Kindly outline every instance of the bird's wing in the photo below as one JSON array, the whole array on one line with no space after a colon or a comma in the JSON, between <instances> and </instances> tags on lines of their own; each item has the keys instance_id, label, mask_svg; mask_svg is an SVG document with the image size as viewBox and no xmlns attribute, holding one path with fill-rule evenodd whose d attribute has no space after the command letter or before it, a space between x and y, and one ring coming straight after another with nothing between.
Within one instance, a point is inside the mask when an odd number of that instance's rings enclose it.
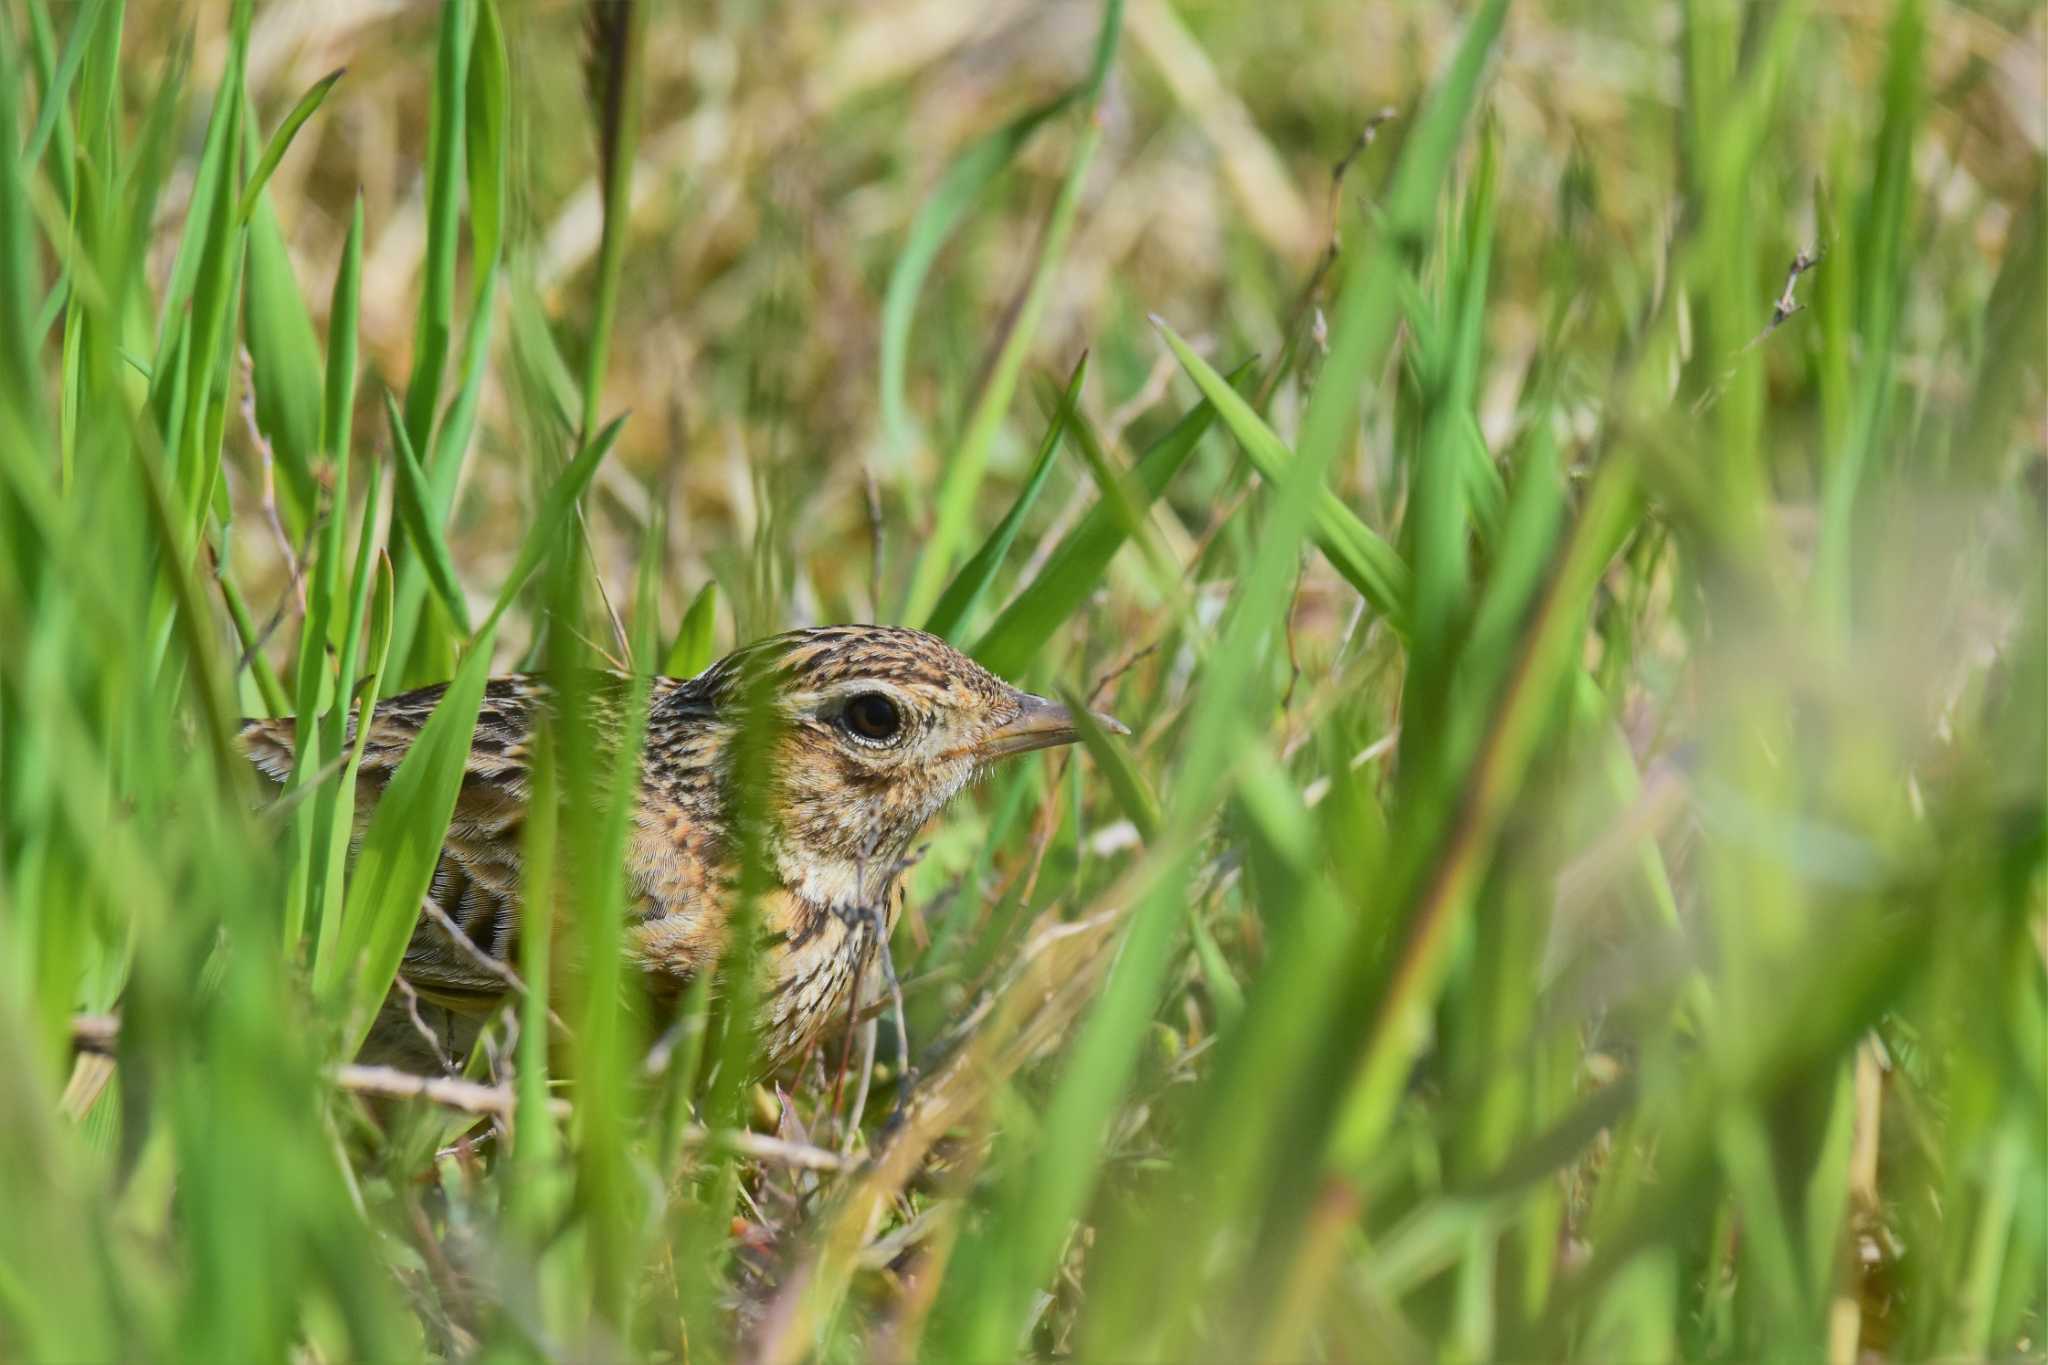
<instances>
[{"instance_id":1,"label":"bird's wing","mask_svg":"<svg viewBox=\"0 0 2048 1365\"><path fill-rule=\"evenodd\" d=\"M551 704L549 687L535 677L515 675L493 679L487 684L457 800L421 918L410 941L401 971L411 985L448 1004L487 1003L503 993L507 984L506 965L516 957L519 910L521 833L530 778L529 745L538 716ZM359 841L379 798L446 690L435 685L384 700L375 706L357 779L355 833ZM297 724L290 718L245 721L240 734L247 753L259 773L280 787L291 771ZM351 720L345 743L353 744L355 725Z\"/></svg>"}]
</instances>

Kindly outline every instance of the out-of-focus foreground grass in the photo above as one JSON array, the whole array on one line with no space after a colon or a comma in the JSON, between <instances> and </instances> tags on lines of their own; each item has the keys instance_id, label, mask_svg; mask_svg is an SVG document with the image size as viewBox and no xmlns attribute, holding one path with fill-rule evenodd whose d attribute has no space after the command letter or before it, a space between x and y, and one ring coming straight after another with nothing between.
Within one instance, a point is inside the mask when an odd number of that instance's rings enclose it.
<instances>
[{"instance_id":1,"label":"out-of-focus foreground grass","mask_svg":"<svg viewBox=\"0 0 2048 1365\"><path fill-rule=\"evenodd\" d=\"M0 1357L37 1360L518 1358L1915 1360L2039 1354L2048 1245L2044 584L2044 18L2028 3L1057 3L610 7L588 81L583 7L498 0L241 7L23 0L0 27ZM682 672L773 628L844 618L930 624L1020 683L1087 696L1136 734L1002 772L931 833L894 946L911 1056L885 1010L762 1086L700 997L658 1038L615 977L621 888L558 869L616 866L622 819L573 725L541 744L527 885L562 908L561 962L538 933L519 964L528 987L439 1100L376 1101L343 1063L391 978L450 805L483 672L520 664ZM343 718L360 699L451 677L460 683L351 863ZM266 812L231 747L236 714L308 717L291 797Z\"/></svg>"}]
</instances>

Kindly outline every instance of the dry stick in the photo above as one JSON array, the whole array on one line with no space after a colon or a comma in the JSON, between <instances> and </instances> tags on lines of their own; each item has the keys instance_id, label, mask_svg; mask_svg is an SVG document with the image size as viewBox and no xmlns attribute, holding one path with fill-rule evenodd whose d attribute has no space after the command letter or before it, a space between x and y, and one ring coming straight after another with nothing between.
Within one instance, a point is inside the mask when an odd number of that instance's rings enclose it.
<instances>
[{"instance_id":1,"label":"dry stick","mask_svg":"<svg viewBox=\"0 0 2048 1365\"><path fill-rule=\"evenodd\" d=\"M1252 406L1263 412L1286 370L1288 357L1295 347L1294 339L1304 318L1314 312L1317 293L1341 253L1341 185L1352 165L1373 142L1380 127L1397 115L1393 106L1385 106L1367 120L1351 147L1332 167L1328 206L1329 233L1324 250L1298 297L1296 304L1281 334L1283 347L1280 360L1262 381Z\"/></svg>"},{"instance_id":2,"label":"dry stick","mask_svg":"<svg viewBox=\"0 0 2048 1365\"><path fill-rule=\"evenodd\" d=\"M1092 708L1108 688L1142 661L1159 650L1162 641L1156 638L1153 642L1136 650L1096 680L1087 694L1087 704Z\"/></svg>"},{"instance_id":3,"label":"dry stick","mask_svg":"<svg viewBox=\"0 0 2048 1365\"><path fill-rule=\"evenodd\" d=\"M509 1087L489 1085L456 1077L429 1077L381 1065L348 1064L333 1068L328 1075L338 1087L354 1094L391 1099L422 1099L456 1110L510 1121L516 1108L515 1092ZM573 1112L569 1101L557 1098L547 1101L548 1112L554 1117L566 1118Z\"/></svg>"},{"instance_id":4,"label":"dry stick","mask_svg":"<svg viewBox=\"0 0 2048 1365\"><path fill-rule=\"evenodd\" d=\"M422 1099L462 1112L510 1120L517 1105L512 1087L488 1085L456 1077L420 1075L381 1065L349 1064L330 1068L326 1074L337 1087L352 1094L391 1099ZM714 1148L756 1160L810 1170L839 1171L860 1165L826 1149L745 1130L715 1130L692 1124L682 1133L685 1145ZM119 1018L111 1015L75 1015L70 1022L74 1049L82 1052L111 1056L118 1040ZM567 1119L574 1112L569 1100L554 1097L546 1103L550 1116Z\"/></svg>"},{"instance_id":5,"label":"dry stick","mask_svg":"<svg viewBox=\"0 0 2048 1365\"><path fill-rule=\"evenodd\" d=\"M114 1015L77 1014L72 1017L70 1025L72 1045L75 1052L97 1055L113 1056L117 1049L120 1018Z\"/></svg>"},{"instance_id":6,"label":"dry stick","mask_svg":"<svg viewBox=\"0 0 2048 1365\"><path fill-rule=\"evenodd\" d=\"M1290 666L1290 676L1280 702L1280 709L1284 714L1289 708L1302 675L1295 626L1295 610L1299 603L1309 561L1305 553L1297 553L1297 572L1284 620L1284 638Z\"/></svg>"},{"instance_id":7,"label":"dry stick","mask_svg":"<svg viewBox=\"0 0 2048 1365\"><path fill-rule=\"evenodd\" d=\"M1164 396L1173 377L1179 370L1178 362L1168 350L1158 356L1137 390L1124 402L1113 409L1101 425L1102 443L1105 449L1112 449L1120 442L1129 425Z\"/></svg>"},{"instance_id":8,"label":"dry stick","mask_svg":"<svg viewBox=\"0 0 2048 1365\"><path fill-rule=\"evenodd\" d=\"M852 1108L845 1125L840 1155L851 1158L860 1130L859 1126L868 1101L876 1059L878 1040L878 1020L866 1017L859 1025L862 1048L862 1059Z\"/></svg>"},{"instance_id":9,"label":"dry stick","mask_svg":"<svg viewBox=\"0 0 2048 1365\"><path fill-rule=\"evenodd\" d=\"M306 799L317 792L321 784L340 773L347 765L351 756L345 747L344 752L313 770L300 785L282 794L262 808L258 815L260 822L273 829L281 829L290 813Z\"/></svg>"},{"instance_id":10,"label":"dry stick","mask_svg":"<svg viewBox=\"0 0 2048 1365\"><path fill-rule=\"evenodd\" d=\"M253 667L260 654L281 626L293 599L289 589L262 626L255 629L246 646L238 657L234 672L239 674ZM209 544L204 547L211 576L220 586L225 600L229 590L221 560L213 546ZM312 541L322 528L317 520L307 530L304 552L309 554Z\"/></svg>"},{"instance_id":11,"label":"dry stick","mask_svg":"<svg viewBox=\"0 0 2048 1365\"><path fill-rule=\"evenodd\" d=\"M505 983L514 993L523 998L528 994L528 987L510 965L495 959L483 949L428 895L421 900L422 911L436 923L457 949L483 969ZM548 1019L564 1038L573 1039L573 1033L562 1019L550 1008Z\"/></svg>"},{"instance_id":12,"label":"dry stick","mask_svg":"<svg viewBox=\"0 0 2048 1365\"><path fill-rule=\"evenodd\" d=\"M847 1027L833 1081L831 1100L827 1108L840 1122L845 1132L846 1118L839 1110L850 1065L856 1023L865 1023L861 1016L862 1004L861 997L865 984L864 972L856 971L847 1008ZM815 1039L806 1049L804 1067L808 1066L809 1058L819 1045ZM843 1145L850 1150L851 1137L849 1132ZM855 1112L856 1124L859 1112L858 1107Z\"/></svg>"},{"instance_id":13,"label":"dry stick","mask_svg":"<svg viewBox=\"0 0 2048 1365\"><path fill-rule=\"evenodd\" d=\"M1773 304L1771 318L1761 331L1734 354L1736 362L1763 342L1792 316L1804 310L1806 305L1795 297L1796 284L1802 275L1818 266L1825 253L1818 248L1799 250L1790 264L1783 289ZM1736 375L1736 364L1732 362L1713 386L1703 391L1691 408L1691 415L1697 416L1703 413L1722 397Z\"/></svg>"},{"instance_id":14,"label":"dry stick","mask_svg":"<svg viewBox=\"0 0 2048 1365\"><path fill-rule=\"evenodd\" d=\"M622 674L628 674L634 671L629 662L612 654L588 635L571 624L567 624L559 617L550 617L551 621L565 630L574 638L583 644L615 671Z\"/></svg>"},{"instance_id":15,"label":"dry stick","mask_svg":"<svg viewBox=\"0 0 2048 1365\"><path fill-rule=\"evenodd\" d=\"M455 1068L440 1038L426 1023L418 1010L419 996L412 984L402 974L394 977L394 984L404 1000L411 1025L428 1045L430 1053L448 1075L456 1074Z\"/></svg>"},{"instance_id":16,"label":"dry stick","mask_svg":"<svg viewBox=\"0 0 2048 1365\"><path fill-rule=\"evenodd\" d=\"M237 674L250 667L282 623L289 605L296 600L302 618L307 609L303 570L303 555L295 552L283 528L276 501L273 445L258 425L254 400L254 368L252 355L244 348L241 353L244 375L244 390L239 407L252 444L260 455L262 473L260 506L288 570L288 588L268 620L248 643L235 668ZM215 577L226 589L223 567L210 545L206 551ZM307 551L318 528L318 517L307 529Z\"/></svg>"},{"instance_id":17,"label":"dry stick","mask_svg":"<svg viewBox=\"0 0 2048 1365\"><path fill-rule=\"evenodd\" d=\"M631 661L631 646L626 630L605 586L602 572L597 560L583 507L580 501L575 509L581 540L598 594L612 625L621 658ZM623 673L635 671L628 665L617 665ZM602 656L606 653L592 644L592 648Z\"/></svg>"},{"instance_id":18,"label":"dry stick","mask_svg":"<svg viewBox=\"0 0 2048 1365\"><path fill-rule=\"evenodd\" d=\"M915 864L922 853L921 849L914 854L897 860L890 876L883 881L880 897L870 898L866 892L864 867L860 859L856 859L856 884L861 902L855 912L863 917L870 927L872 942L855 974L855 982L848 1013L849 1024L857 1017L856 1009L870 953L878 956L894 1009L901 1071L892 1120L901 1115L917 1079L917 1069L910 1053L903 991L894 966L885 903L889 888ZM867 1089L864 1076L862 1090Z\"/></svg>"}]
</instances>

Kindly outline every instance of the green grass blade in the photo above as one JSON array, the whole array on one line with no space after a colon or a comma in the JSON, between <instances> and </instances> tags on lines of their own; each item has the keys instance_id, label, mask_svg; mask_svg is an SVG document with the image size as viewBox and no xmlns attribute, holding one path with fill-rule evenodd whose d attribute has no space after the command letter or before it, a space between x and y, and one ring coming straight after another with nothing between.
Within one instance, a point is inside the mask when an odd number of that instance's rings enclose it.
<instances>
[{"instance_id":1,"label":"green grass blade","mask_svg":"<svg viewBox=\"0 0 2048 1365\"><path fill-rule=\"evenodd\" d=\"M332 984L339 993L330 1000L344 1028L344 1055L353 1053L366 1037L379 1002L390 988L419 915L452 816L491 664L492 630L486 626L390 780L365 831L342 917L336 969L345 974Z\"/></svg>"},{"instance_id":2,"label":"green grass blade","mask_svg":"<svg viewBox=\"0 0 2048 1365\"><path fill-rule=\"evenodd\" d=\"M665 658L661 673L671 677L694 677L715 659L714 633L716 621L717 587L715 580L707 580L690 603Z\"/></svg>"},{"instance_id":3,"label":"green grass blade","mask_svg":"<svg viewBox=\"0 0 2048 1365\"><path fill-rule=\"evenodd\" d=\"M934 525L916 560L901 616L914 620L927 616L936 602L956 547L962 542L995 436L1005 416L1029 346L1033 340L1077 214L1082 189L1101 138L1101 129L1094 117L1094 99L1100 92L1098 83L1083 107L1087 121L1050 215L1025 295L957 445L945 461L934 503ZM1095 71L1105 72L1121 32L1122 0L1107 0L1098 42Z\"/></svg>"},{"instance_id":4,"label":"green grass blade","mask_svg":"<svg viewBox=\"0 0 2048 1365\"><path fill-rule=\"evenodd\" d=\"M32 166L38 162L65 108L73 82L90 41L111 6L107 0L87 0L75 17L54 72L43 90L41 109L26 146L19 155L22 166Z\"/></svg>"},{"instance_id":5,"label":"green grass blade","mask_svg":"<svg viewBox=\"0 0 2048 1365\"><path fill-rule=\"evenodd\" d=\"M507 175L511 161L508 127L511 77L502 20L495 0L480 0L466 86L466 115L464 124L472 261L496 264L501 252L509 189Z\"/></svg>"},{"instance_id":6,"label":"green grass blade","mask_svg":"<svg viewBox=\"0 0 2048 1365\"><path fill-rule=\"evenodd\" d=\"M430 583L452 623L465 635L470 633L468 609L451 554L432 509L432 493L412 449L396 400L387 389L383 395L393 441L394 465L397 472L395 504Z\"/></svg>"},{"instance_id":7,"label":"green grass blade","mask_svg":"<svg viewBox=\"0 0 2048 1365\"><path fill-rule=\"evenodd\" d=\"M246 280L243 303L244 341L249 357L257 425L273 447L282 522L291 535L311 524L316 502L312 464L319 447L322 400L322 369L319 345L276 218L265 200L258 201L246 232Z\"/></svg>"},{"instance_id":8,"label":"green grass blade","mask_svg":"<svg viewBox=\"0 0 2048 1365\"><path fill-rule=\"evenodd\" d=\"M917 301L925 280L942 247L1002 170L1010 164L1039 127L1072 104L1077 92L1070 91L1026 112L969 147L948 169L913 220L886 287L880 313L880 389L881 423L893 447L901 451L911 444L911 422L904 396L909 339Z\"/></svg>"},{"instance_id":9,"label":"green grass blade","mask_svg":"<svg viewBox=\"0 0 2048 1365\"><path fill-rule=\"evenodd\" d=\"M334 86L345 73L345 68L339 68L314 83L295 105L264 146L237 206L235 218L238 224L248 224L268 182L300 128L318 109Z\"/></svg>"},{"instance_id":10,"label":"green grass blade","mask_svg":"<svg viewBox=\"0 0 2048 1365\"><path fill-rule=\"evenodd\" d=\"M623 247L628 225L632 176L637 150L640 109L639 87L646 20L639 5L610 8L604 31L615 39L594 55L590 68L600 125L603 218L589 348L583 376L580 436L585 439L596 429L623 264Z\"/></svg>"},{"instance_id":11,"label":"green grass blade","mask_svg":"<svg viewBox=\"0 0 2048 1365\"><path fill-rule=\"evenodd\" d=\"M349 469L351 463L353 410L358 378L360 295L364 227L361 195L356 197L330 301L328 346L322 394L320 451L334 466L333 506L327 543L339 548L341 521L346 512Z\"/></svg>"},{"instance_id":12,"label":"green grass blade","mask_svg":"<svg viewBox=\"0 0 2048 1365\"><path fill-rule=\"evenodd\" d=\"M1375 1007L1375 1025L1333 1135L1332 1159L1341 1164L1361 1164L1384 1131L1428 1022L1424 1002L1434 987L1452 927L1479 873L1487 849L1528 769L1562 681L1573 664L1583 613L1626 526L1634 496L1633 470L1620 461L1604 467L1567 542L1556 575L1526 630L1509 691L1491 720L1489 733L1468 778L1454 839L1445 847L1409 916L1405 940L1393 964L1387 990Z\"/></svg>"},{"instance_id":13,"label":"green grass blade","mask_svg":"<svg viewBox=\"0 0 2048 1365\"><path fill-rule=\"evenodd\" d=\"M406 392L404 416L409 440L415 450L431 449L430 437L441 390L446 356L453 333L454 297L467 96L467 76L474 26L473 0L448 0L442 10L431 104L427 174L427 241L414 344L414 360Z\"/></svg>"},{"instance_id":14,"label":"green grass blade","mask_svg":"<svg viewBox=\"0 0 2048 1365\"><path fill-rule=\"evenodd\" d=\"M1162 827L1162 817L1158 800L1133 762L1129 749L1112 739L1083 700L1071 688L1062 688L1060 697L1071 713L1082 744L1103 774L1119 807L1137 830L1141 839L1149 843L1156 839Z\"/></svg>"},{"instance_id":15,"label":"green grass blade","mask_svg":"<svg viewBox=\"0 0 2048 1365\"><path fill-rule=\"evenodd\" d=\"M369 492L356 561L356 572L330 724L336 736L351 704L357 706L354 737L338 782L316 795L315 849L312 856L318 877L319 906L313 976L315 995L332 997L346 968L340 948L347 890L344 868L356 822L356 790L373 712L389 662L395 579L386 553L378 550L373 561L376 495L381 483L381 465L370 465ZM367 614L370 635L364 688L353 687L358 659L357 648Z\"/></svg>"},{"instance_id":16,"label":"green grass blade","mask_svg":"<svg viewBox=\"0 0 2048 1365\"><path fill-rule=\"evenodd\" d=\"M1107 500L1093 508L1061 542L1032 581L1024 587L968 652L1000 676L1020 676L1054 633L1095 590L1112 558L1128 537L1127 522ZM1133 485L1149 506L1187 462L1214 421L1216 409L1205 399L1187 412L1141 456L1131 473ZM1250 366L1239 367L1228 379L1233 386L1247 382Z\"/></svg>"},{"instance_id":17,"label":"green grass blade","mask_svg":"<svg viewBox=\"0 0 2048 1365\"><path fill-rule=\"evenodd\" d=\"M1854 563L1855 515L1869 467L1884 441L1896 381L1894 354L1898 339L1913 169L1914 133L1922 121L1922 48L1925 42L1926 8L1923 0L1899 0L1894 11L1884 93L1884 119L1858 228L1856 263L1861 286L1856 312L1861 345L1852 422L1846 447L1834 453L1824 475L1814 590L1839 631L1846 629L1850 613Z\"/></svg>"},{"instance_id":18,"label":"green grass blade","mask_svg":"<svg viewBox=\"0 0 2048 1365\"><path fill-rule=\"evenodd\" d=\"M579 500L623 428L627 415L623 414L609 423L563 472L547 494L526 535L518 557L482 630L491 631L549 552L572 526Z\"/></svg>"},{"instance_id":19,"label":"green grass blade","mask_svg":"<svg viewBox=\"0 0 2048 1365\"><path fill-rule=\"evenodd\" d=\"M1408 569L1396 550L1326 490L1316 498L1314 540L1329 562L1398 630L1406 631L1411 581ZM1182 366L1212 404L1262 477L1276 484L1282 481L1296 458L1243 397L1161 320L1154 323Z\"/></svg>"},{"instance_id":20,"label":"green grass blade","mask_svg":"<svg viewBox=\"0 0 2048 1365\"><path fill-rule=\"evenodd\" d=\"M1022 488L1006 514L981 547L955 577L924 624L926 631L951 639L978 606L1048 478L1062 437L1075 413L1088 366L1085 352L1075 367Z\"/></svg>"}]
</instances>

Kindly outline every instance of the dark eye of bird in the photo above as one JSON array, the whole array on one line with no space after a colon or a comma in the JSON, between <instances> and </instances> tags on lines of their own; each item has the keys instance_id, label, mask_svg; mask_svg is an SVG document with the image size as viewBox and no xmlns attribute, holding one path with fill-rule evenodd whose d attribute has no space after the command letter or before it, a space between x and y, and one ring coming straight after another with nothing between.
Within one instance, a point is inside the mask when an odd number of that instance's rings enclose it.
<instances>
[{"instance_id":1,"label":"dark eye of bird","mask_svg":"<svg viewBox=\"0 0 2048 1365\"><path fill-rule=\"evenodd\" d=\"M857 737L873 742L886 742L896 737L902 728L903 718L897 705L885 695L871 692L855 696L848 704L844 713L844 724Z\"/></svg>"}]
</instances>

